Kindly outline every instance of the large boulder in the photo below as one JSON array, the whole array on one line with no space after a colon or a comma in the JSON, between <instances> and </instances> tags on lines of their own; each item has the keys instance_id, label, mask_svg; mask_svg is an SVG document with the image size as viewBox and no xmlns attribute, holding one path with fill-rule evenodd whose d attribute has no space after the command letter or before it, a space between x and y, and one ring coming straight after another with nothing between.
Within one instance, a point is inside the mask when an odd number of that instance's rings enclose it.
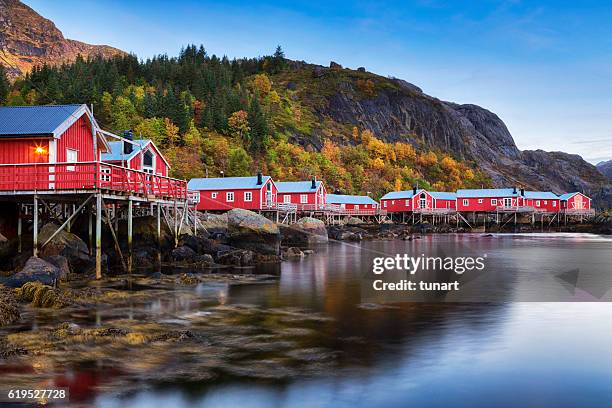
<instances>
[{"instance_id":1,"label":"large boulder","mask_svg":"<svg viewBox=\"0 0 612 408\"><path fill-rule=\"evenodd\" d=\"M198 228L202 227L204 229L210 234L227 234L228 230L228 217L226 213L222 214L198 213L198 219L199 221Z\"/></svg>"},{"instance_id":2,"label":"large boulder","mask_svg":"<svg viewBox=\"0 0 612 408\"><path fill-rule=\"evenodd\" d=\"M48 243L41 249L40 253L41 257L51 257L60 255L66 258L74 272L81 272L93 266L93 261L89 254L88 248L84 241L75 234L62 230ZM40 245L44 244L55 232L59 227L51 222L43 226L39 233L38 240Z\"/></svg>"},{"instance_id":3,"label":"large boulder","mask_svg":"<svg viewBox=\"0 0 612 408\"><path fill-rule=\"evenodd\" d=\"M7 278L6 277L2 283L6 286L15 288L23 286L26 282L40 282L46 285L53 285L62 273L58 267L42 259L35 257L30 257L22 270Z\"/></svg>"},{"instance_id":4,"label":"large boulder","mask_svg":"<svg viewBox=\"0 0 612 408\"><path fill-rule=\"evenodd\" d=\"M174 261L185 262L193 262L197 255L195 251L191 248L185 245L176 248L171 252L171 256Z\"/></svg>"},{"instance_id":5,"label":"large boulder","mask_svg":"<svg viewBox=\"0 0 612 408\"><path fill-rule=\"evenodd\" d=\"M326 227L323 221L309 217L303 217L295 223L291 225L280 225L282 244L303 245L307 245L324 243L328 243L328 235Z\"/></svg>"},{"instance_id":6,"label":"large boulder","mask_svg":"<svg viewBox=\"0 0 612 408\"><path fill-rule=\"evenodd\" d=\"M251 250L246 250L236 249L219 255L217 262L222 265L243 266L250 266L254 265L255 261L255 255Z\"/></svg>"},{"instance_id":7,"label":"large boulder","mask_svg":"<svg viewBox=\"0 0 612 408\"><path fill-rule=\"evenodd\" d=\"M280 255L280 243L281 239L279 229L276 224L264 217L251 211L240 209L233 209L227 213L230 244L235 247L250 250L261 254Z\"/></svg>"},{"instance_id":8,"label":"large boulder","mask_svg":"<svg viewBox=\"0 0 612 408\"><path fill-rule=\"evenodd\" d=\"M143 217L133 217L133 242L135 246L150 247L157 247L158 243L157 230L157 218L152 216L147 216ZM162 216L161 223L160 239L162 247L166 248L170 246L174 246L174 239L172 231L168 227L163 217ZM121 220L117 232L120 237L121 242L127 242L127 220ZM112 241L108 243L112 245Z\"/></svg>"}]
</instances>

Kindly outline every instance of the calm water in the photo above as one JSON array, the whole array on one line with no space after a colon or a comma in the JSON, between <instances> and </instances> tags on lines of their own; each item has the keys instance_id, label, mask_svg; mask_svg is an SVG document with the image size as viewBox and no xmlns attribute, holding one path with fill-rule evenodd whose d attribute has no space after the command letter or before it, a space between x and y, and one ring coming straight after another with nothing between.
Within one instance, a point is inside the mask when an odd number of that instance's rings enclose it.
<instances>
[{"instance_id":1,"label":"calm water","mask_svg":"<svg viewBox=\"0 0 612 408\"><path fill-rule=\"evenodd\" d=\"M283 263L280 281L269 285L243 286L199 286L195 295L208 301L199 303L187 302L178 295L174 301L161 301L135 313L164 316L190 312L216 303L256 305L267 308L298 308L320 313L331 318L318 324L312 347L324 347L337 353L338 361L333 370L305 378L279 383L229 380L206 384L148 384L148 389L125 396L101 393L91 403L100 407L143 407L158 406L187 407L291 407L464 406L605 407L612 401L612 304L600 300L610 298L609 276L612 272L612 239L590 235L510 235L494 237L472 235L424 237L414 241L369 242L358 244L331 244L304 260ZM487 276L468 283L475 288L487 287L486 291L473 290L471 301L484 293L496 302L372 304L372 299L364 300L364 276L371 271L373 257L397 253L455 256L487 255ZM570 271L570 285L560 277ZM541 300L573 300L537 302L539 295Z\"/></svg>"}]
</instances>

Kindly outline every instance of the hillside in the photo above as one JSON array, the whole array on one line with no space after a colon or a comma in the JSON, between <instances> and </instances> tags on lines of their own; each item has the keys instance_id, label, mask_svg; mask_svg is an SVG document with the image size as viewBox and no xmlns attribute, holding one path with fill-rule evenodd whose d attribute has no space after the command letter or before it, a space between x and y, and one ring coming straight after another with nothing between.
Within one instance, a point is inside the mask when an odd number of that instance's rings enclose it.
<instances>
[{"instance_id":1,"label":"hillside","mask_svg":"<svg viewBox=\"0 0 612 408\"><path fill-rule=\"evenodd\" d=\"M29 71L33 66L45 63L53 65L73 61L79 54L84 57L98 55L107 57L124 53L123 51L104 45L92 45L69 39L65 39L63 35L53 22L41 16L29 7L17 0L0 0L0 57L0 62L7 70L10 77L14 78L20 76Z\"/></svg>"},{"instance_id":2,"label":"hillside","mask_svg":"<svg viewBox=\"0 0 612 408\"><path fill-rule=\"evenodd\" d=\"M597 169L603 174L612 182L612 160L608 160L610 161L601 162L596 165Z\"/></svg>"},{"instance_id":3,"label":"hillside","mask_svg":"<svg viewBox=\"0 0 612 408\"><path fill-rule=\"evenodd\" d=\"M346 69L333 62L326 67L286 59L280 47L270 56L229 60L208 54L203 46L188 46L176 57L160 56L144 61L114 49L92 48L87 56L61 66L33 67L24 80L15 82L0 99L8 104L93 103L98 120L106 129L117 132L129 129L155 140L173 164L173 176L186 178L210 175L245 175L261 170L277 179L294 180L317 176L325 180L331 189L349 193L370 193L377 198L389 190L407 189L415 185L442 190L487 186L519 186L557 192L582 191L592 196L600 207L612 207L612 190L606 177L579 156L560 152L520 151L502 120L496 114L476 105L447 102L425 94L420 88L403 80L379 76L363 69ZM81 49L95 47L65 39L53 24L15 0L0 0L2 21L6 21L0 37L3 49L29 56L19 62L31 66L48 58L54 61L69 60ZM12 73L22 72L19 66Z\"/></svg>"}]
</instances>

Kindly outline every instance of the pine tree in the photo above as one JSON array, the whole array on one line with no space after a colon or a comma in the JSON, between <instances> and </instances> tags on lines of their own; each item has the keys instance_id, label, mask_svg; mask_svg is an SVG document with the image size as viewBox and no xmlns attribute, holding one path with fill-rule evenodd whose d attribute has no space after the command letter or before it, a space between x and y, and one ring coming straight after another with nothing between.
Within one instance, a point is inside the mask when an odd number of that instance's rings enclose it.
<instances>
[{"instance_id":1,"label":"pine tree","mask_svg":"<svg viewBox=\"0 0 612 408\"><path fill-rule=\"evenodd\" d=\"M248 113L248 119L249 123L252 147L256 151L261 149L268 132L268 126L267 121L261 109L257 96L254 96L251 100Z\"/></svg>"},{"instance_id":2,"label":"pine tree","mask_svg":"<svg viewBox=\"0 0 612 408\"><path fill-rule=\"evenodd\" d=\"M7 76L6 71L2 65L0 65L0 104L4 105L7 102L8 96L10 89L10 83Z\"/></svg>"}]
</instances>

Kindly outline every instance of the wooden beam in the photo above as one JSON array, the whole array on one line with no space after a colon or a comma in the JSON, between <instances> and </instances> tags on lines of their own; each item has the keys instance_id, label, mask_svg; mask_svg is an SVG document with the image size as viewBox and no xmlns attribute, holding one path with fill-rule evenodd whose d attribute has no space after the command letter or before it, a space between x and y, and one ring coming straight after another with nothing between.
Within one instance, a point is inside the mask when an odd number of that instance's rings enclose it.
<instances>
[{"instance_id":1,"label":"wooden beam","mask_svg":"<svg viewBox=\"0 0 612 408\"><path fill-rule=\"evenodd\" d=\"M38 199L37 195L34 195L33 200L34 207L33 222L33 256L36 257L38 256Z\"/></svg>"},{"instance_id":2,"label":"wooden beam","mask_svg":"<svg viewBox=\"0 0 612 408\"><path fill-rule=\"evenodd\" d=\"M130 199L128 199L128 218L127 222L128 234L128 266L127 264L128 273L132 273L133 259L132 237L133 229L133 201Z\"/></svg>"},{"instance_id":3,"label":"wooden beam","mask_svg":"<svg viewBox=\"0 0 612 408\"><path fill-rule=\"evenodd\" d=\"M96 233L96 279L102 279L102 271L101 262L102 256L101 239L102 231L101 227L102 215L102 196L99 191L96 196Z\"/></svg>"},{"instance_id":4,"label":"wooden beam","mask_svg":"<svg viewBox=\"0 0 612 408\"><path fill-rule=\"evenodd\" d=\"M65 228L70 225L71 220L76 217L78 213L89 201L93 196L93 194L92 194L79 206L77 210L73 212L70 216L52 235L41 245L41 249L49 243L56 236Z\"/></svg>"}]
</instances>

